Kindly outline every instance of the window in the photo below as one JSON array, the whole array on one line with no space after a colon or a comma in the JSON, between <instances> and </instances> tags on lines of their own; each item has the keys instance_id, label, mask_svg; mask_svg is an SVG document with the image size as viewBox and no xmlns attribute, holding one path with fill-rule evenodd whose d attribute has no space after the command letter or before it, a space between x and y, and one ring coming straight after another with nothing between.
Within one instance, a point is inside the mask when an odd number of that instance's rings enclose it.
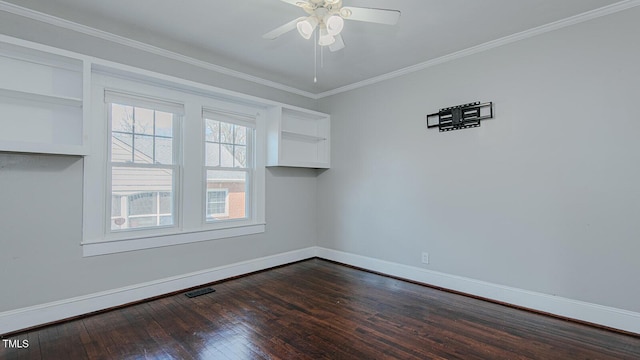
<instances>
[{"instance_id":1,"label":"window","mask_svg":"<svg viewBox=\"0 0 640 360\"><path fill-rule=\"evenodd\" d=\"M207 189L207 209L206 214L207 218L222 218L227 217L229 213L228 202L228 189Z\"/></svg>"},{"instance_id":2,"label":"window","mask_svg":"<svg viewBox=\"0 0 640 360\"><path fill-rule=\"evenodd\" d=\"M248 215L250 200L253 195L251 189L254 127L251 119L224 113L204 110L203 115L205 126L205 165L206 177L205 186L208 198L217 189L224 189L226 193L225 204L227 211L214 213L207 207L206 220L211 221L242 219L246 219ZM208 207L211 200L207 199Z\"/></svg>"},{"instance_id":3,"label":"window","mask_svg":"<svg viewBox=\"0 0 640 360\"><path fill-rule=\"evenodd\" d=\"M266 111L263 105L226 94L223 101L216 89L173 80L152 78L149 74L135 74L128 79L121 71L100 67L92 71L91 126L90 136L91 152L84 160L83 235L83 255L90 256L255 234L265 231L265 205Z\"/></svg>"},{"instance_id":4,"label":"window","mask_svg":"<svg viewBox=\"0 0 640 360\"><path fill-rule=\"evenodd\" d=\"M176 175L179 171L177 148L174 144L174 137L182 111L181 106L167 102L112 92L105 92L105 102L107 106L110 135L110 185L111 205L110 231L124 231L134 229L172 226L176 224L175 198L176 194Z\"/></svg>"}]
</instances>

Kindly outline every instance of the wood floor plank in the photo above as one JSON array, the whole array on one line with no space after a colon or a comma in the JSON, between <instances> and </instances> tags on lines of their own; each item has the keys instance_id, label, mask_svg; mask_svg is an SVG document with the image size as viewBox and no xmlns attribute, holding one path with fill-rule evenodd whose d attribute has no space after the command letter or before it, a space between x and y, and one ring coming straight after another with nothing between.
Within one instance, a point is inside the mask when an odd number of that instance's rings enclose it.
<instances>
[{"instance_id":1,"label":"wood floor plank","mask_svg":"<svg viewBox=\"0 0 640 360\"><path fill-rule=\"evenodd\" d=\"M214 284L215 292L193 298L178 294L15 335L12 339L28 339L29 349L0 349L0 359L297 359L594 359L640 359L640 337L634 337L500 305L366 272L318 259L314 259Z\"/></svg>"}]
</instances>

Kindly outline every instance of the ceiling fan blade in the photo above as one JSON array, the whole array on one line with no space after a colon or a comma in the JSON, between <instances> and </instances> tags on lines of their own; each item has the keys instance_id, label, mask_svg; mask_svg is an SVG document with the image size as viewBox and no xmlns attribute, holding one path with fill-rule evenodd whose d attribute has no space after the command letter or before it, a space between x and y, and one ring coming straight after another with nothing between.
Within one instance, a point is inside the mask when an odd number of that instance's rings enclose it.
<instances>
[{"instance_id":1,"label":"ceiling fan blade","mask_svg":"<svg viewBox=\"0 0 640 360\"><path fill-rule=\"evenodd\" d=\"M342 7L340 14L344 19L384 24L391 25L395 25L400 18L401 12L396 10L369 8L355 7Z\"/></svg>"},{"instance_id":2,"label":"ceiling fan blade","mask_svg":"<svg viewBox=\"0 0 640 360\"><path fill-rule=\"evenodd\" d=\"M302 7L307 6L309 5L308 1L302 0L281 0L281 1L297 6Z\"/></svg>"},{"instance_id":3,"label":"ceiling fan blade","mask_svg":"<svg viewBox=\"0 0 640 360\"><path fill-rule=\"evenodd\" d=\"M271 40L275 39L283 34L292 30L295 29L298 22L305 19L304 17L299 17L263 35L263 38Z\"/></svg>"},{"instance_id":4,"label":"ceiling fan blade","mask_svg":"<svg viewBox=\"0 0 640 360\"><path fill-rule=\"evenodd\" d=\"M342 34L339 34L335 36L335 41L333 44L329 45L329 49L331 52L335 52L344 48L345 46L345 44L341 35Z\"/></svg>"}]
</instances>

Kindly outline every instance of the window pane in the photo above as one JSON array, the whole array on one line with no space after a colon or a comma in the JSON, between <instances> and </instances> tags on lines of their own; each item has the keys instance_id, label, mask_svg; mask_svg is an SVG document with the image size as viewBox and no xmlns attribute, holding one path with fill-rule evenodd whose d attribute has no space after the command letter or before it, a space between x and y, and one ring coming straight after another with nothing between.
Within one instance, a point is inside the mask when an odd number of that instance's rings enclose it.
<instances>
[{"instance_id":1,"label":"window pane","mask_svg":"<svg viewBox=\"0 0 640 360\"><path fill-rule=\"evenodd\" d=\"M246 155L246 146L235 146L234 153L234 167L246 168L247 165L246 160L247 156Z\"/></svg>"},{"instance_id":2,"label":"window pane","mask_svg":"<svg viewBox=\"0 0 640 360\"><path fill-rule=\"evenodd\" d=\"M134 130L136 134L141 134L154 135L154 110L136 107L134 111Z\"/></svg>"},{"instance_id":3,"label":"window pane","mask_svg":"<svg viewBox=\"0 0 640 360\"><path fill-rule=\"evenodd\" d=\"M112 133L111 154L111 161L114 162L128 162L128 163L132 162L133 156L132 151L133 141L133 137L131 134L123 133L116 133Z\"/></svg>"},{"instance_id":4,"label":"window pane","mask_svg":"<svg viewBox=\"0 0 640 360\"><path fill-rule=\"evenodd\" d=\"M112 131L124 132L133 133L133 107L116 104L111 104L112 127Z\"/></svg>"},{"instance_id":5,"label":"window pane","mask_svg":"<svg viewBox=\"0 0 640 360\"><path fill-rule=\"evenodd\" d=\"M140 107L125 106L111 103L112 113L112 144L112 162L131 162L149 164L173 164L173 132L174 114Z\"/></svg>"},{"instance_id":6,"label":"window pane","mask_svg":"<svg viewBox=\"0 0 640 360\"><path fill-rule=\"evenodd\" d=\"M217 142L219 142L219 139L220 123L217 121L209 119L206 119L205 126L205 131L206 141Z\"/></svg>"},{"instance_id":7,"label":"window pane","mask_svg":"<svg viewBox=\"0 0 640 360\"><path fill-rule=\"evenodd\" d=\"M155 163L169 165L173 164L173 143L171 138L156 137L155 142L156 140L155 147Z\"/></svg>"},{"instance_id":8,"label":"window pane","mask_svg":"<svg viewBox=\"0 0 640 360\"><path fill-rule=\"evenodd\" d=\"M205 130L206 134L205 153L205 166L246 168L248 164L247 160L249 155L247 148L247 142L252 130L244 126L209 119L205 119Z\"/></svg>"},{"instance_id":9,"label":"window pane","mask_svg":"<svg viewBox=\"0 0 640 360\"><path fill-rule=\"evenodd\" d=\"M134 135L134 162L137 163L154 164L153 157L154 154L153 149L153 143L154 139L152 136L142 135Z\"/></svg>"},{"instance_id":10,"label":"window pane","mask_svg":"<svg viewBox=\"0 0 640 360\"><path fill-rule=\"evenodd\" d=\"M246 204L245 200L246 196L247 174L245 171L229 171L207 170L207 194L214 190L219 193L225 191L227 204L225 204L225 213L228 208L228 213L221 215L212 214L213 210L208 212L207 220L241 219L246 217Z\"/></svg>"},{"instance_id":11,"label":"window pane","mask_svg":"<svg viewBox=\"0 0 640 360\"><path fill-rule=\"evenodd\" d=\"M113 217L120 216L122 215L121 204L121 196L112 196L111 215Z\"/></svg>"},{"instance_id":12,"label":"window pane","mask_svg":"<svg viewBox=\"0 0 640 360\"><path fill-rule=\"evenodd\" d=\"M147 193L139 193L133 194L128 196L128 205L129 215L147 215L156 213L157 205L157 192L149 192Z\"/></svg>"},{"instance_id":13,"label":"window pane","mask_svg":"<svg viewBox=\"0 0 640 360\"><path fill-rule=\"evenodd\" d=\"M172 193L170 192L161 192L159 195L159 213L162 214L171 214L171 209L173 208L172 203Z\"/></svg>"},{"instance_id":14,"label":"window pane","mask_svg":"<svg viewBox=\"0 0 640 360\"><path fill-rule=\"evenodd\" d=\"M220 159L221 157L220 163L221 161L220 166L225 167L233 167L234 165L233 154L233 145L227 144L223 144L221 145L220 154Z\"/></svg>"},{"instance_id":15,"label":"window pane","mask_svg":"<svg viewBox=\"0 0 640 360\"><path fill-rule=\"evenodd\" d=\"M236 125L235 128L235 144L244 145L246 145L246 140L247 128L243 126L240 126Z\"/></svg>"},{"instance_id":16,"label":"window pane","mask_svg":"<svg viewBox=\"0 0 640 360\"><path fill-rule=\"evenodd\" d=\"M205 159L206 161L206 166L220 166L220 144L218 143L206 143L205 147L206 149Z\"/></svg>"},{"instance_id":17,"label":"window pane","mask_svg":"<svg viewBox=\"0 0 640 360\"><path fill-rule=\"evenodd\" d=\"M220 122L220 142L223 143L233 143L233 124L222 122Z\"/></svg>"},{"instance_id":18,"label":"window pane","mask_svg":"<svg viewBox=\"0 0 640 360\"><path fill-rule=\"evenodd\" d=\"M173 187L173 170L169 169L125 167L113 166L112 171L112 185L111 192L113 198L122 196L126 196L126 209L121 209L120 216L112 218L111 229L115 230L157 226L174 224L173 215L174 194ZM170 220L161 222L159 215L167 216Z\"/></svg>"},{"instance_id":19,"label":"window pane","mask_svg":"<svg viewBox=\"0 0 640 360\"><path fill-rule=\"evenodd\" d=\"M131 217L129 220L130 228L137 228L150 227L157 226L157 219L155 216L151 217L147 216L148 217Z\"/></svg>"},{"instance_id":20,"label":"window pane","mask_svg":"<svg viewBox=\"0 0 640 360\"><path fill-rule=\"evenodd\" d=\"M245 146L240 146L236 145L234 149L233 163L233 167L246 168L247 166L247 147Z\"/></svg>"},{"instance_id":21,"label":"window pane","mask_svg":"<svg viewBox=\"0 0 640 360\"><path fill-rule=\"evenodd\" d=\"M173 114L160 111L156 111L155 118L155 135L165 137L173 137Z\"/></svg>"}]
</instances>

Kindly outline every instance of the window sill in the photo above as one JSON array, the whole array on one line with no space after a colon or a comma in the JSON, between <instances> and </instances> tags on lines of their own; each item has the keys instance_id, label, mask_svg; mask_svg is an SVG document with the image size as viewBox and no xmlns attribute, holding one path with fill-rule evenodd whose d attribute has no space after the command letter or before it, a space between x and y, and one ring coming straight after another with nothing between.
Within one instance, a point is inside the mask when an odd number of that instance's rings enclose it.
<instances>
[{"instance_id":1,"label":"window sill","mask_svg":"<svg viewBox=\"0 0 640 360\"><path fill-rule=\"evenodd\" d=\"M88 257L116 253L146 249L176 245L241 236L256 234L265 232L266 224L253 224L250 225L219 229L168 234L148 236L118 240L107 240L82 243L83 257Z\"/></svg>"}]
</instances>

